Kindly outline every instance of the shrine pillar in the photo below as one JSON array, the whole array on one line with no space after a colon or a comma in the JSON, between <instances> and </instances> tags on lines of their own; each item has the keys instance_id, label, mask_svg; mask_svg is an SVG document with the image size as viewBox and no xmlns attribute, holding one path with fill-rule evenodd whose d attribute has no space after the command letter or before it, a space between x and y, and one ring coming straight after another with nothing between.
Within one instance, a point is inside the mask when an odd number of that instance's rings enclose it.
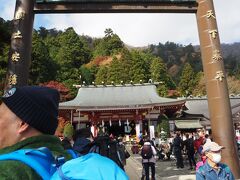
<instances>
[{"instance_id":1,"label":"shrine pillar","mask_svg":"<svg viewBox=\"0 0 240 180\"><path fill-rule=\"evenodd\" d=\"M28 84L29 69L31 60L32 39L32 35L34 18L34 10L33 12L35 0L16 0L16 4L13 22L13 30L11 39L11 43L9 56L8 61L8 68L6 80L5 90L15 86L23 86Z\"/></svg>"}]
</instances>

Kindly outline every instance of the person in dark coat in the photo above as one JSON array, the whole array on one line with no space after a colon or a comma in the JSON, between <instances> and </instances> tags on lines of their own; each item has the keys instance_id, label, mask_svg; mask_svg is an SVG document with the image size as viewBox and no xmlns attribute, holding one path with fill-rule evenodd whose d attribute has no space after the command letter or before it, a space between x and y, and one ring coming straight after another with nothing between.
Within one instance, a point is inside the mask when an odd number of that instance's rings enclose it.
<instances>
[{"instance_id":1,"label":"person in dark coat","mask_svg":"<svg viewBox=\"0 0 240 180\"><path fill-rule=\"evenodd\" d=\"M77 151L78 152L82 155L84 155L88 153L92 146L93 136L91 132L90 128L84 128L77 130L74 136L73 137L74 142L73 146L73 150Z\"/></svg>"},{"instance_id":2,"label":"person in dark coat","mask_svg":"<svg viewBox=\"0 0 240 180\"><path fill-rule=\"evenodd\" d=\"M173 146L174 154L177 160L176 164L177 168L184 168L183 162L182 151L182 140L180 136L180 135L179 131L177 134L176 132L176 136L173 140Z\"/></svg>"},{"instance_id":3,"label":"person in dark coat","mask_svg":"<svg viewBox=\"0 0 240 180\"><path fill-rule=\"evenodd\" d=\"M118 142L117 146L118 144L119 157L122 164L122 168L124 171L124 166L126 166L127 161L126 161L130 156L130 155L125 146L123 142L123 141L122 137L120 137L118 138Z\"/></svg>"},{"instance_id":4,"label":"person in dark coat","mask_svg":"<svg viewBox=\"0 0 240 180\"><path fill-rule=\"evenodd\" d=\"M194 147L194 141L192 137L190 138L189 139L189 134L186 134L186 141L185 139L184 143L187 153L189 161L189 170L192 170L194 165L195 168L196 164L194 157L195 152Z\"/></svg>"},{"instance_id":5,"label":"person in dark coat","mask_svg":"<svg viewBox=\"0 0 240 180\"><path fill-rule=\"evenodd\" d=\"M64 137L62 141L61 142L61 143L65 150L66 149L72 149L72 146L70 141L69 138L65 137Z\"/></svg>"}]
</instances>

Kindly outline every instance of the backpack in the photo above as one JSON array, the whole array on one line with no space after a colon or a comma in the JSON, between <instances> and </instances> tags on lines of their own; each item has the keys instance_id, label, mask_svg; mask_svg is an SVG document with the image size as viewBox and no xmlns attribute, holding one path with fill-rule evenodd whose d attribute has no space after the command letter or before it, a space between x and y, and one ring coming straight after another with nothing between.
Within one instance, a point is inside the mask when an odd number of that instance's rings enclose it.
<instances>
[{"instance_id":1,"label":"backpack","mask_svg":"<svg viewBox=\"0 0 240 180\"><path fill-rule=\"evenodd\" d=\"M185 139L184 143L186 147L186 150L189 152L193 152L193 154L195 150L194 149L194 142L192 138L190 138L186 140Z\"/></svg>"},{"instance_id":2,"label":"backpack","mask_svg":"<svg viewBox=\"0 0 240 180\"><path fill-rule=\"evenodd\" d=\"M151 146L152 145L143 145L141 152L141 155L143 159L149 159L153 157L153 152Z\"/></svg>"},{"instance_id":3,"label":"backpack","mask_svg":"<svg viewBox=\"0 0 240 180\"><path fill-rule=\"evenodd\" d=\"M107 136L100 136L96 138L95 139L91 148L89 151L89 153L97 153L110 159L114 161L119 167L123 169L123 166L121 156L120 148L118 143L117 142L117 141L112 140Z\"/></svg>"},{"instance_id":4,"label":"backpack","mask_svg":"<svg viewBox=\"0 0 240 180\"><path fill-rule=\"evenodd\" d=\"M8 154L0 155L0 161L7 160L13 160L20 161L35 170L36 173L44 180L60 180L75 179L96 180L94 179L101 180L128 180L127 176L115 163L107 158L100 156L99 154L91 153L83 156L77 157L77 154L75 153L76 158L65 162L65 157L54 157L51 152L48 148L43 147L38 149L24 149L18 150ZM74 151L69 152L74 154Z\"/></svg>"}]
</instances>

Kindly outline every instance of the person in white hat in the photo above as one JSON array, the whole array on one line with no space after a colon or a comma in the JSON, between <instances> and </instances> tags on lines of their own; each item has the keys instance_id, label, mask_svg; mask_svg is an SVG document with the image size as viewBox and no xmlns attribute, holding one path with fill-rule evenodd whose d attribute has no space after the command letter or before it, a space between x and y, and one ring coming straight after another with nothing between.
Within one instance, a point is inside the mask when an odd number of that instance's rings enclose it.
<instances>
[{"instance_id":1,"label":"person in white hat","mask_svg":"<svg viewBox=\"0 0 240 180\"><path fill-rule=\"evenodd\" d=\"M219 146L217 143L213 142L208 142L204 144L203 148L202 153L204 153L207 158L206 162L204 165L200 166L196 173L196 179L199 180L205 179L210 180L221 180L219 179L233 180L235 179L230 169L226 164L220 163L221 159L221 152L224 147L223 146Z\"/></svg>"}]
</instances>

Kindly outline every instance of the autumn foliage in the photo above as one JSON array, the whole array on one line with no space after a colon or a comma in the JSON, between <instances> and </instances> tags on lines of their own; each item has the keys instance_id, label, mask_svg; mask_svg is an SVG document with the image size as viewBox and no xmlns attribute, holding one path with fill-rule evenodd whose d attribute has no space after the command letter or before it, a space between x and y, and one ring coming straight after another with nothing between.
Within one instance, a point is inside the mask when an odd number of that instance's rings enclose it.
<instances>
[{"instance_id":1,"label":"autumn foliage","mask_svg":"<svg viewBox=\"0 0 240 180\"><path fill-rule=\"evenodd\" d=\"M62 117L59 117L58 120L58 125L57 129L55 133L56 136L62 137L63 135L63 133L65 125L69 123L70 122Z\"/></svg>"},{"instance_id":2,"label":"autumn foliage","mask_svg":"<svg viewBox=\"0 0 240 180\"><path fill-rule=\"evenodd\" d=\"M51 81L44 83L43 83L39 85L51 88L56 89L59 91L60 95L60 100L61 102L66 101L70 99L71 99L70 90L63 84L59 82L55 81Z\"/></svg>"}]
</instances>

